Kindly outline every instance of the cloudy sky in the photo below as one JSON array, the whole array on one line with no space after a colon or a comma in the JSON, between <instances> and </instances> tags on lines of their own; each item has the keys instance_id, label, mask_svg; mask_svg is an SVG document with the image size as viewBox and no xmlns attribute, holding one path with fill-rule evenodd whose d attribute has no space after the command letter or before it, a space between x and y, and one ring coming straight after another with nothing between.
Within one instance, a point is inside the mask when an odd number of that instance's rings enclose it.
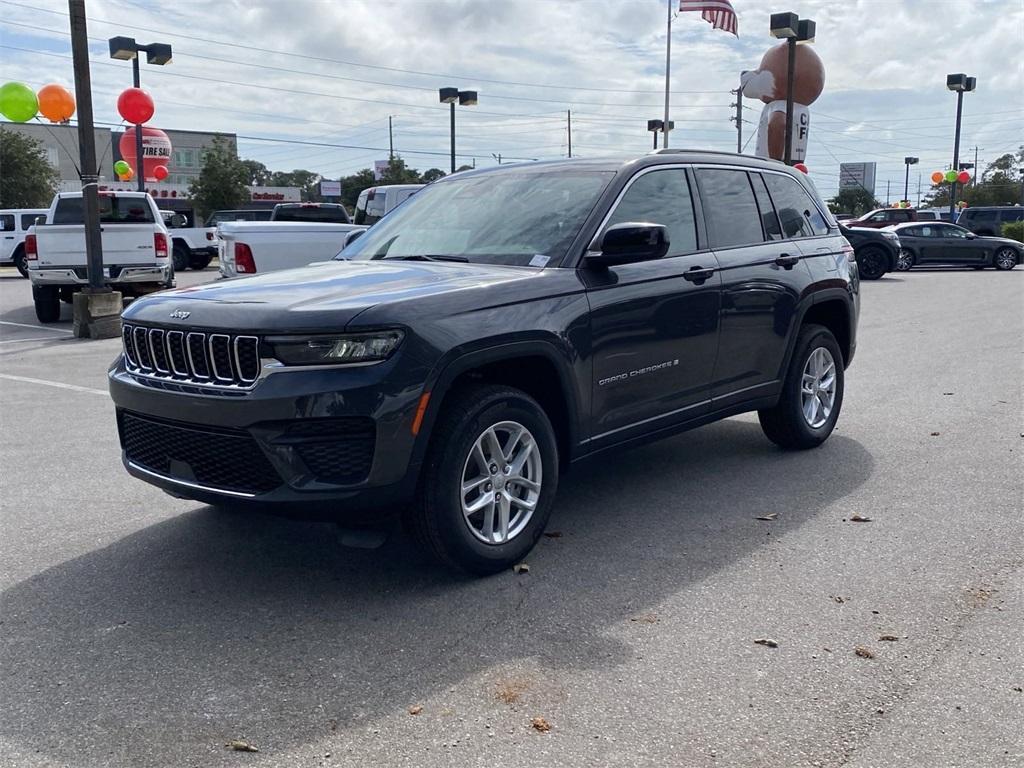
<instances>
[{"instance_id":1,"label":"cloudy sky","mask_svg":"<svg viewBox=\"0 0 1024 768\"><path fill-rule=\"evenodd\" d=\"M448 167L448 107L438 103L438 86L478 90L479 105L457 109L459 162L491 165L497 153L508 159L556 158L567 154L566 110L572 110L573 155L589 157L641 153L651 146L645 120L662 116L667 10L664 0L167 0L87 0L96 120L117 125L116 96L130 81L130 65L109 60L105 40L117 34L173 44L174 62L165 67L143 65L143 83L158 104L154 125L165 128L229 131L238 134L240 154L280 171L304 167L330 177L352 173L387 155L389 114L393 118L395 148L414 168ZM1024 142L1024 0L800 0L777 7L762 0L736 0L740 38L712 29L695 14L679 15L672 31L672 145L735 150L733 94L740 70L755 68L772 41L767 31L770 11L791 10L817 21L816 49L826 66L826 91L813 106L808 164L823 195L834 194L840 162L877 161L880 197L891 179L893 200L902 196L904 155L921 157L910 184L913 199L918 169L926 176L951 162L956 98L945 89L945 74L960 71L977 77L978 89L965 97L962 159L972 161L976 145L981 165ZM19 80L37 88L49 81L72 85L67 3L60 0L0 0L0 81ZM755 132L761 104L744 109L744 138Z\"/></svg>"}]
</instances>

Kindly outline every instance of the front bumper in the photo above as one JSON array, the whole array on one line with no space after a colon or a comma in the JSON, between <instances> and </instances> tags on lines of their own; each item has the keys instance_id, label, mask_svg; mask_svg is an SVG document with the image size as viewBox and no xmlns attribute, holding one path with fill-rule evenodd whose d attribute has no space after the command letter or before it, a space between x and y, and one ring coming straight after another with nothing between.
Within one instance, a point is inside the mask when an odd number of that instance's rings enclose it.
<instances>
[{"instance_id":1,"label":"front bumper","mask_svg":"<svg viewBox=\"0 0 1024 768\"><path fill-rule=\"evenodd\" d=\"M135 284L166 283L170 278L170 264L161 266L116 266L104 268L104 281L109 284ZM88 285L88 277L84 267L78 268L29 268L29 276L33 285Z\"/></svg>"},{"instance_id":2,"label":"front bumper","mask_svg":"<svg viewBox=\"0 0 1024 768\"><path fill-rule=\"evenodd\" d=\"M109 371L109 388L116 407L123 462L129 473L176 496L211 503L253 503L280 506L301 504L330 508L340 514L392 508L410 499L418 476L412 460L415 438L410 432L420 391L394 369L399 364L393 359L379 365L356 368L278 369L262 376L249 392L217 392L151 379L126 370L121 357Z\"/></svg>"}]
</instances>

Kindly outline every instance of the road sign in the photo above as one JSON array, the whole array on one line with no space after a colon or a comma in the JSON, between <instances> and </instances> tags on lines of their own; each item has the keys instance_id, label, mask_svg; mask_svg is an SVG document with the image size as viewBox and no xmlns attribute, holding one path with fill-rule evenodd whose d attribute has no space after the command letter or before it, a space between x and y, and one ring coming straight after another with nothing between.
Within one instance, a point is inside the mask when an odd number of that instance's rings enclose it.
<instances>
[{"instance_id":1,"label":"road sign","mask_svg":"<svg viewBox=\"0 0 1024 768\"><path fill-rule=\"evenodd\" d=\"M876 162L863 162L861 163L840 163L839 189L864 189L874 196L875 191L876 177Z\"/></svg>"},{"instance_id":2,"label":"road sign","mask_svg":"<svg viewBox=\"0 0 1024 768\"><path fill-rule=\"evenodd\" d=\"M322 180L320 183L320 195L323 197L341 197L341 181L332 181Z\"/></svg>"}]
</instances>

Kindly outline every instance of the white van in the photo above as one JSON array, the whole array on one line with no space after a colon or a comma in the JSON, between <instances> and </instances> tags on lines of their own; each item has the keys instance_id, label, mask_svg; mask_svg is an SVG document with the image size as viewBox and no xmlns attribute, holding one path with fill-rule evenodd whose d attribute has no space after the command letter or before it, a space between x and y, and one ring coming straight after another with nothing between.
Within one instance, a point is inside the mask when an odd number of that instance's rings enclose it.
<instances>
[{"instance_id":1,"label":"white van","mask_svg":"<svg viewBox=\"0 0 1024 768\"><path fill-rule=\"evenodd\" d=\"M46 216L49 209L6 209L0 210L0 265L14 264L23 277L28 277L27 267L25 261L24 240L29 228L37 223L46 223Z\"/></svg>"},{"instance_id":2,"label":"white van","mask_svg":"<svg viewBox=\"0 0 1024 768\"><path fill-rule=\"evenodd\" d=\"M371 187L362 191L358 198L355 210L354 223L361 225L371 225L411 196L425 185L421 184L408 184L404 185L388 185Z\"/></svg>"}]
</instances>

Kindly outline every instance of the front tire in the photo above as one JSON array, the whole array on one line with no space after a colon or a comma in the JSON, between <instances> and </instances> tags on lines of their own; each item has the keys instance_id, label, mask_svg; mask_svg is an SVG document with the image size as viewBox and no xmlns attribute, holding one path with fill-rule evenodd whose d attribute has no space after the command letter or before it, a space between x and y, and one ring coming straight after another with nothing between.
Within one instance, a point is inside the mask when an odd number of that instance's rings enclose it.
<instances>
[{"instance_id":1,"label":"front tire","mask_svg":"<svg viewBox=\"0 0 1024 768\"><path fill-rule=\"evenodd\" d=\"M764 434L773 442L786 450L801 450L816 447L826 440L833 431L841 409L844 392L844 365L842 353L832 333L823 326L810 324L801 328L780 397L776 406L757 412Z\"/></svg>"},{"instance_id":2,"label":"front tire","mask_svg":"<svg viewBox=\"0 0 1024 768\"><path fill-rule=\"evenodd\" d=\"M1005 247L997 251L993 258L993 265L997 270L1004 271L1012 270L1017 265L1018 261L1017 255L1013 248Z\"/></svg>"},{"instance_id":3,"label":"front tire","mask_svg":"<svg viewBox=\"0 0 1024 768\"><path fill-rule=\"evenodd\" d=\"M898 255L896 263L896 271L909 271L914 265L916 260L914 255L909 250L901 249Z\"/></svg>"},{"instance_id":4,"label":"front tire","mask_svg":"<svg viewBox=\"0 0 1024 768\"><path fill-rule=\"evenodd\" d=\"M172 253L172 262L175 271L182 272L187 270L189 266L190 256L189 250L181 244L175 244Z\"/></svg>"},{"instance_id":5,"label":"front tire","mask_svg":"<svg viewBox=\"0 0 1024 768\"><path fill-rule=\"evenodd\" d=\"M37 318L41 323L52 323L60 320L61 308L59 288L55 286L33 286L32 290L35 310Z\"/></svg>"},{"instance_id":6,"label":"front tire","mask_svg":"<svg viewBox=\"0 0 1024 768\"><path fill-rule=\"evenodd\" d=\"M888 260L885 252L880 248L876 246L868 246L855 256L858 266L858 271L861 278L867 280L876 280L880 278L887 272Z\"/></svg>"},{"instance_id":7,"label":"front tire","mask_svg":"<svg viewBox=\"0 0 1024 768\"><path fill-rule=\"evenodd\" d=\"M540 538L551 512L559 474L557 447L553 426L538 402L521 390L499 385L479 385L454 391L445 403L432 436L416 504L406 517L407 527L428 553L447 566L482 576L498 572L520 562Z\"/></svg>"},{"instance_id":8,"label":"front tire","mask_svg":"<svg viewBox=\"0 0 1024 768\"><path fill-rule=\"evenodd\" d=\"M204 269L209 265L212 260L212 255L192 255L189 259L188 264L190 269L198 271Z\"/></svg>"}]
</instances>

